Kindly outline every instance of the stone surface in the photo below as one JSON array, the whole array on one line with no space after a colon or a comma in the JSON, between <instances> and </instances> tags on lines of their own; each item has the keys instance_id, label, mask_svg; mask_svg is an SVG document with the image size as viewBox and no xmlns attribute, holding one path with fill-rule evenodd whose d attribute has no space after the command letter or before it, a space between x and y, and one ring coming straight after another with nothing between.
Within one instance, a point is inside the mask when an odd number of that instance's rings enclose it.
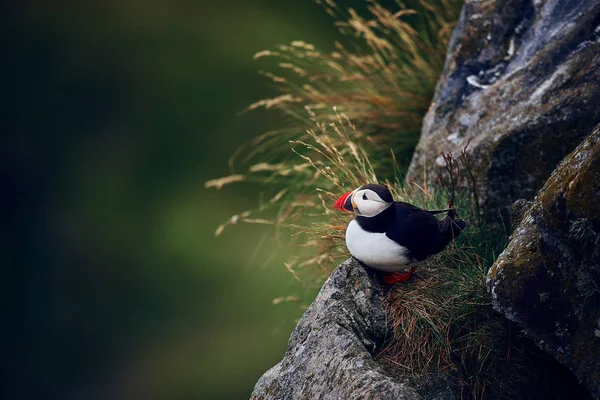
<instances>
[{"instance_id":1,"label":"stone surface","mask_svg":"<svg viewBox=\"0 0 600 400\"><path fill-rule=\"evenodd\" d=\"M600 120L600 2L592 0L466 0L449 48L443 73L437 87L432 106L424 120L421 137L408 172L408 179L421 182L425 171L431 184L440 176L443 163L440 152L451 152L456 156L471 138L469 148L478 182L478 190L482 208L488 210L491 217L497 216L498 208L507 216L510 205L519 198L531 200L563 157L572 151Z\"/></svg>"},{"instance_id":2,"label":"stone surface","mask_svg":"<svg viewBox=\"0 0 600 400\"><path fill-rule=\"evenodd\" d=\"M398 378L390 377L379 364L374 361L373 356L380 349L385 338L389 335L383 304L383 293L379 288L375 277L356 261L351 258L336 269L324 285L316 299L300 320L292 334L284 358L259 379L252 394L251 399L446 399L456 398L449 388L428 388L425 395Z\"/></svg>"},{"instance_id":3,"label":"stone surface","mask_svg":"<svg viewBox=\"0 0 600 400\"><path fill-rule=\"evenodd\" d=\"M540 191L534 202L517 204L522 216L520 224L516 226L508 246L500 255L488 273L487 285L492 294L494 308L522 326L538 345L572 370L576 377L585 385L595 398L600 398L600 124L574 151L563 160Z\"/></svg>"}]
</instances>

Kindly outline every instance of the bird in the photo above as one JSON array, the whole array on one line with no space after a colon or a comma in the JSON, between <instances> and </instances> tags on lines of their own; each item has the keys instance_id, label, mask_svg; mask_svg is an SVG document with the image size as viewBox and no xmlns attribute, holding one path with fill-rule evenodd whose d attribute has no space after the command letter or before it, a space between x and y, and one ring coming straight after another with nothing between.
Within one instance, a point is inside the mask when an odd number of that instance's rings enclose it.
<instances>
[{"instance_id":1,"label":"bird","mask_svg":"<svg viewBox=\"0 0 600 400\"><path fill-rule=\"evenodd\" d=\"M391 192L387 186L369 183L339 197L335 203L333 208L346 212L355 212L355 217L348 225L345 236L346 245L351 255L367 266L384 273L384 283L392 284L409 280L418 265L431 256L440 253L467 226L467 222L457 217L456 208L440 210L425 210L406 202L394 201ZM444 212L448 215L440 221L435 215Z\"/></svg>"}]
</instances>

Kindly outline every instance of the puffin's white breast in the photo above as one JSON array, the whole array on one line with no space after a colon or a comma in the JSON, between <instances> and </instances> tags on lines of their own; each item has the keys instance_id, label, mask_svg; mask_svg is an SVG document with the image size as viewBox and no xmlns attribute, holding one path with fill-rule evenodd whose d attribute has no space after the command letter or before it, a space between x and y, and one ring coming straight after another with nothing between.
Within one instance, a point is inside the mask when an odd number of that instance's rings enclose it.
<instances>
[{"instance_id":1,"label":"puffin's white breast","mask_svg":"<svg viewBox=\"0 0 600 400\"><path fill-rule=\"evenodd\" d=\"M412 261L408 256L408 249L400 245L386 236L385 233L378 233L368 232L362 229L356 220L352 220L348 226L346 233L346 244L348 249L353 256L368 266L378 270L390 272L403 271L407 269Z\"/></svg>"}]
</instances>

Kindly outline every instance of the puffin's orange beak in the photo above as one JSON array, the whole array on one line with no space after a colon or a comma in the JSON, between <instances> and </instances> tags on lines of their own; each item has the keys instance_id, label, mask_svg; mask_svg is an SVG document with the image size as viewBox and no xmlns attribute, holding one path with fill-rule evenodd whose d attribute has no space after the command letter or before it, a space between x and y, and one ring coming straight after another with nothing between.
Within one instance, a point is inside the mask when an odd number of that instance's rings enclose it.
<instances>
[{"instance_id":1,"label":"puffin's orange beak","mask_svg":"<svg viewBox=\"0 0 600 400\"><path fill-rule=\"evenodd\" d=\"M337 200L334 205L334 208L345 212L353 212L354 210L352 204L352 196L354 192L355 191L351 191L346 193L337 199Z\"/></svg>"}]
</instances>

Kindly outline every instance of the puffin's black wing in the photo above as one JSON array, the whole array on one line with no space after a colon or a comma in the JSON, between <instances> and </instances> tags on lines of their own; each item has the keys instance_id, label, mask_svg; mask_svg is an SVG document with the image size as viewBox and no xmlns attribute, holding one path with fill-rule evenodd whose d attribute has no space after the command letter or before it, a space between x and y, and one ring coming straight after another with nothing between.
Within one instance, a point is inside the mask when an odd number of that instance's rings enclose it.
<instances>
[{"instance_id":1,"label":"puffin's black wing","mask_svg":"<svg viewBox=\"0 0 600 400\"><path fill-rule=\"evenodd\" d=\"M439 220L429 212L404 202L395 202L394 205L396 213L396 217L392 227L391 225L386 232L386 236L395 241L410 251L410 255L420 261L435 253L439 252L440 242L441 236Z\"/></svg>"}]
</instances>

